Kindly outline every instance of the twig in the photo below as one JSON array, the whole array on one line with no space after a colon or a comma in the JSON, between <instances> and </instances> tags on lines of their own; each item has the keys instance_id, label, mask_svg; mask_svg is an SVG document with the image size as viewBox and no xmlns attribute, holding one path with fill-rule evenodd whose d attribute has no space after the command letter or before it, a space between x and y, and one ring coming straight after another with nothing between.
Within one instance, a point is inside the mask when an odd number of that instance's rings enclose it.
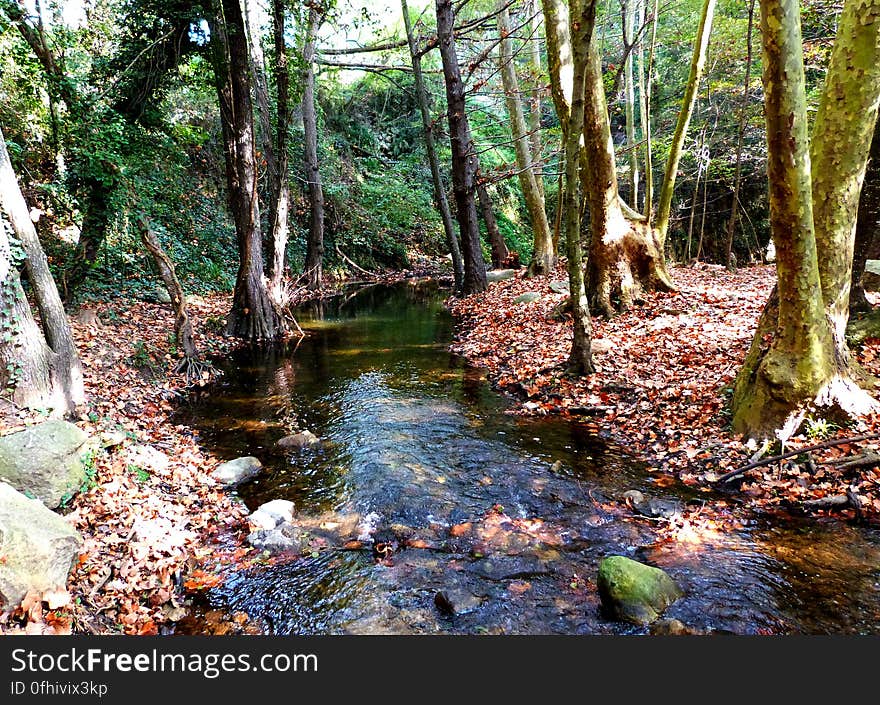
<instances>
[{"instance_id":1,"label":"twig","mask_svg":"<svg viewBox=\"0 0 880 705\"><path fill-rule=\"evenodd\" d=\"M376 278L380 278L378 274L369 271L361 267L354 262L348 257L339 249L338 245L336 245L335 248L336 253L346 262L356 269L358 271L368 276Z\"/></svg>"},{"instance_id":2,"label":"twig","mask_svg":"<svg viewBox=\"0 0 880 705\"><path fill-rule=\"evenodd\" d=\"M850 443L880 438L880 433L875 432L852 437L831 440L821 443L787 452L779 455L769 457L762 460L755 461L735 470L726 473L716 480L716 483L720 483L727 482L741 474L755 468L812 451L824 449Z\"/></svg>"}]
</instances>

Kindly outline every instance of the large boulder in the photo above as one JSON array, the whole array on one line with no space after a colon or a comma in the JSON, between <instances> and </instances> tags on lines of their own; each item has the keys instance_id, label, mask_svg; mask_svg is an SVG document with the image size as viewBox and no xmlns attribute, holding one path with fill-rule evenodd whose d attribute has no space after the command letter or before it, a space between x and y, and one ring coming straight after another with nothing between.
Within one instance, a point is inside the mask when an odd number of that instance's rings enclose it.
<instances>
[{"instance_id":1,"label":"large boulder","mask_svg":"<svg viewBox=\"0 0 880 705\"><path fill-rule=\"evenodd\" d=\"M598 587L602 605L609 614L615 618L642 626L649 624L657 619L664 610L684 594L672 579L661 569L643 564L623 556L608 556L600 562L598 576Z\"/></svg>"},{"instance_id":2,"label":"large boulder","mask_svg":"<svg viewBox=\"0 0 880 705\"><path fill-rule=\"evenodd\" d=\"M0 597L1 609L9 610L17 606L30 590L43 591L65 585L70 570L82 544L82 538L62 517L47 509L40 501L29 498L5 483L0 483Z\"/></svg>"},{"instance_id":3,"label":"large boulder","mask_svg":"<svg viewBox=\"0 0 880 705\"><path fill-rule=\"evenodd\" d=\"M226 488L230 488L256 476L262 468L262 464L256 457L250 456L243 456L219 465L211 472L211 476Z\"/></svg>"},{"instance_id":4,"label":"large boulder","mask_svg":"<svg viewBox=\"0 0 880 705\"><path fill-rule=\"evenodd\" d=\"M73 424L62 420L51 420L0 438L0 481L7 483L20 492L40 500L49 508L54 509L80 489L86 480L86 469L83 462L84 456L88 449L86 434Z\"/></svg>"},{"instance_id":5,"label":"large boulder","mask_svg":"<svg viewBox=\"0 0 880 705\"><path fill-rule=\"evenodd\" d=\"M486 272L487 282L490 283L502 281L513 278L516 274L516 270L512 269L499 269L495 270L489 270Z\"/></svg>"}]
</instances>

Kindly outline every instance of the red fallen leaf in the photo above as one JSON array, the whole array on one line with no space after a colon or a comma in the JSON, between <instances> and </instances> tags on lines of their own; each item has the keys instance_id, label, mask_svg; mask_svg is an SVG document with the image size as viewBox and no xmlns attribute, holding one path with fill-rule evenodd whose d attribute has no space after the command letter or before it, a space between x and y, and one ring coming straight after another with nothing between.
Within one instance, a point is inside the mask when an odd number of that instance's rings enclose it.
<instances>
[{"instance_id":1,"label":"red fallen leaf","mask_svg":"<svg viewBox=\"0 0 880 705\"><path fill-rule=\"evenodd\" d=\"M472 527L471 521L452 526L450 530L450 534L455 537L459 537L463 536L471 531Z\"/></svg>"},{"instance_id":2,"label":"red fallen leaf","mask_svg":"<svg viewBox=\"0 0 880 705\"><path fill-rule=\"evenodd\" d=\"M350 550L357 550L362 549L364 545L361 541L355 540L351 540L343 543L343 549Z\"/></svg>"},{"instance_id":3,"label":"red fallen leaf","mask_svg":"<svg viewBox=\"0 0 880 705\"><path fill-rule=\"evenodd\" d=\"M433 548L433 545L421 539L410 539L406 541L406 546L411 548L420 549L428 549Z\"/></svg>"}]
</instances>

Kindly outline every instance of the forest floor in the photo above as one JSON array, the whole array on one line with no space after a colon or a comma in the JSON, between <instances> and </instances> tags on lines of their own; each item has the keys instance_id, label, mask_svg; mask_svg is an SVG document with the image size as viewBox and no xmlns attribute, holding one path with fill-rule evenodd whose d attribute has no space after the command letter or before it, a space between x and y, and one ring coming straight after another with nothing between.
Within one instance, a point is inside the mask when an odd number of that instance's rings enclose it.
<instances>
[{"instance_id":1,"label":"forest floor","mask_svg":"<svg viewBox=\"0 0 880 705\"><path fill-rule=\"evenodd\" d=\"M581 379L563 374L571 343L571 315L562 319L553 311L567 296L567 274L561 266L548 279L527 279L521 271L515 278L491 284L486 292L450 302L450 308L459 321L458 337L452 348L473 364L485 368L493 385L521 400L514 414L558 414L580 418L599 434L613 440L647 463L661 485L674 479L706 491L724 486L755 508L822 513L875 523L880 521L880 419L877 415L844 421L816 412L806 418L805 430L785 443L761 449L730 432L728 405L735 378L749 348L761 310L773 286L775 269L771 266L752 266L731 273L718 264L673 268L677 293L649 293L629 312L609 320L593 318L593 358L597 373ZM856 359L870 374L880 374L880 339L867 339L855 352ZM724 474L740 469L759 457L766 461L781 453L822 444L827 446L755 467L729 482L719 483ZM514 299L530 291L540 295L535 301L517 303Z\"/></svg>"}]
</instances>

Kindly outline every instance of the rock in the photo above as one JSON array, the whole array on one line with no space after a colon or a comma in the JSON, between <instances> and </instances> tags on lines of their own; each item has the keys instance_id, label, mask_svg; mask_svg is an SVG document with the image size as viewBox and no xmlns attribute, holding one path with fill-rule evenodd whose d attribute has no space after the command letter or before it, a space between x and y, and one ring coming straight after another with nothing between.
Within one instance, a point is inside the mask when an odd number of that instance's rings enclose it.
<instances>
[{"instance_id":1,"label":"rock","mask_svg":"<svg viewBox=\"0 0 880 705\"><path fill-rule=\"evenodd\" d=\"M100 443L103 448L111 448L119 446L123 444L127 437L126 433L121 431L113 431L111 432L103 432L100 436Z\"/></svg>"},{"instance_id":2,"label":"rock","mask_svg":"<svg viewBox=\"0 0 880 705\"><path fill-rule=\"evenodd\" d=\"M548 284L551 291L558 294L569 294L569 283L564 281L553 281Z\"/></svg>"},{"instance_id":3,"label":"rock","mask_svg":"<svg viewBox=\"0 0 880 705\"><path fill-rule=\"evenodd\" d=\"M0 483L0 601L6 610L16 607L30 590L42 591L66 585L68 574L81 548L82 538L63 518L47 509L42 502L27 497L6 483Z\"/></svg>"},{"instance_id":4,"label":"rock","mask_svg":"<svg viewBox=\"0 0 880 705\"><path fill-rule=\"evenodd\" d=\"M480 607L483 602L481 598L463 589L454 588L436 592L434 599L434 603L438 610L448 615L459 614L464 614L472 611Z\"/></svg>"},{"instance_id":5,"label":"rock","mask_svg":"<svg viewBox=\"0 0 880 705\"><path fill-rule=\"evenodd\" d=\"M541 298L541 294L538 292L526 292L518 296L513 299L513 303L520 304L530 303L536 301Z\"/></svg>"},{"instance_id":6,"label":"rock","mask_svg":"<svg viewBox=\"0 0 880 705\"><path fill-rule=\"evenodd\" d=\"M286 449L298 449L311 446L320 443L320 439L308 430L283 437L276 444L279 448Z\"/></svg>"},{"instance_id":7,"label":"rock","mask_svg":"<svg viewBox=\"0 0 880 705\"><path fill-rule=\"evenodd\" d=\"M669 636L692 635L702 634L700 632L688 627L678 619L660 619L653 623L650 628L650 634L657 636Z\"/></svg>"},{"instance_id":8,"label":"rock","mask_svg":"<svg viewBox=\"0 0 880 705\"><path fill-rule=\"evenodd\" d=\"M490 283L502 281L513 278L517 271L513 269L498 269L496 270L490 270L486 272L487 282Z\"/></svg>"},{"instance_id":9,"label":"rock","mask_svg":"<svg viewBox=\"0 0 880 705\"><path fill-rule=\"evenodd\" d=\"M301 553L303 544L302 535L302 530L288 523L282 523L278 528L266 529L257 529L251 532L248 537L248 543L259 550L266 551L274 554L288 552Z\"/></svg>"},{"instance_id":10,"label":"rock","mask_svg":"<svg viewBox=\"0 0 880 705\"><path fill-rule=\"evenodd\" d=\"M681 508L678 502L673 501L647 497L638 490L630 490L623 493L622 498L638 513L644 516L655 518L671 518L681 514Z\"/></svg>"},{"instance_id":11,"label":"rock","mask_svg":"<svg viewBox=\"0 0 880 705\"><path fill-rule=\"evenodd\" d=\"M132 445L127 450L127 463L142 469L161 472L167 469L170 463L170 459L167 454L150 445Z\"/></svg>"},{"instance_id":12,"label":"rock","mask_svg":"<svg viewBox=\"0 0 880 705\"><path fill-rule=\"evenodd\" d=\"M143 292L140 297L143 301L167 304L171 304L171 297L166 288L156 286Z\"/></svg>"},{"instance_id":13,"label":"rock","mask_svg":"<svg viewBox=\"0 0 880 705\"><path fill-rule=\"evenodd\" d=\"M866 261L864 273L862 279L862 283L864 288L869 291L880 291L880 260L869 260Z\"/></svg>"},{"instance_id":14,"label":"rock","mask_svg":"<svg viewBox=\"0 0 880 705\"><path fill-rule=\"evenodd\" d=\"M598 588L603 607L614 618L644 626L654 622L663 611L683 595L682 591L670 577L661 569L646 565L622 556L608 556L600 562L598 574Z\"/></svg>"},{"instance_id":15,"label":"rock","mask_svg":"<svg viewBox=\"0 0 880 705\"><path fill-rule=\"evenodd\" d=\"M252 456L243 456L219 465L211 472L211 476L225 487L230 488L256 476L260 471L262 467L262 463L256 458Z\"/></svg>"},{"instance_id":16,"label":"rock","mask_svg":"<svg viewBox=\"0 0 880 705\"><path fill-rule=\"evenodd\" d=\"M6 482L18 491L41 500L50 509L56 508L79 490L87 479L86 471L83 461L88 449L87 444L88 436L76 426L63 420L51 420L0 438L0 481Z\"/></svg>"},{"instance_id":17,"label":"rock","mask_svg":"<svg viewBox=\"0 0 880 705\"><path fill-rule=\"evenodd\" d=\"M275 529L280 524L293 522L295 508L294 503L288 500L277 499L263 504L248 517L248 524L252 530L262 529L267 530Z\"/></svg>"}]
</instances>

